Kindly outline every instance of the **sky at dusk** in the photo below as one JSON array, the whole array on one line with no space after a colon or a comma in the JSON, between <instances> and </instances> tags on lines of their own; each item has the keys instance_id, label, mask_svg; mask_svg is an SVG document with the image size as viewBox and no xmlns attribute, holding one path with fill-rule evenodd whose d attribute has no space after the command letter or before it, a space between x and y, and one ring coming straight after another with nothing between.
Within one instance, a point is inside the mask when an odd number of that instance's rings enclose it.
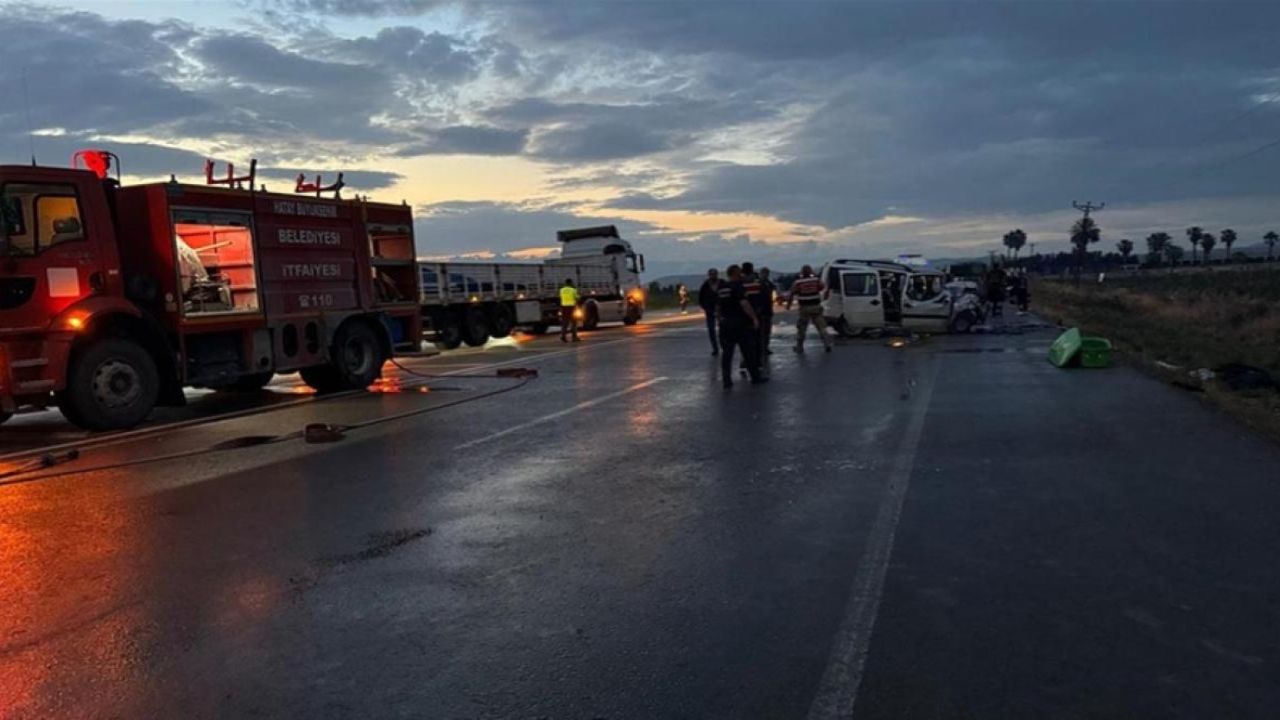
<instances>
[{"instance_id":1,"label":"sky at dusk","mask_svg":"<svg viewBox=\"0 0 1280 720\"><path fill-rule=\"evenodd\" d=\"M1244 247L1280 223L1280 3L1212 2L819 2L523 2L470 4L424 0L248 0L224 3L141 1L0 5L0 164L29 162L28 115L40 161L61 165L77 147L105 147L121 156L127 182L178 177L197 181L206 156L243 165L256 156L269 189L286 190L298 172L345 172L353 190L415 207L421 255L446 257L504 255L534 259L554 246L555 229L616 222L649 258L650 275L685 272L747 259L785 269L838 256L880 257L915 251L934 257L985 255L1014 226L1026 230L1039 253L1066 250L1072 200L1105 201L1102 250L1161 229L1179 238L1187 225L1237 229Z\"/></svg>"}]
</instances>

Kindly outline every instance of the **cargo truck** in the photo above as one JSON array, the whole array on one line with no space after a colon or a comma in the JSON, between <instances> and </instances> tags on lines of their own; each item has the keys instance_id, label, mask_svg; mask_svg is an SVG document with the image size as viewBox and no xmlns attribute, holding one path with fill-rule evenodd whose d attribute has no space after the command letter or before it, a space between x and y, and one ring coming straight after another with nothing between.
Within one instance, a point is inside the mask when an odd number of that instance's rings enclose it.
<instances>
[{"instance_id":1,"label":"cargo truck","mask_svg":"<svg viewBox=\"0 0 1280 720\"><path fill-rule=\"evenodd\" d=\"M186 385L229 390L264 387L274 373L299 371L304 381L319 391L364 388L378 378L386 357L419 349L423 332L411 208L340 197L342 179L326 188L299 178L294 194L268 192L256 183L256 163L240 178L229 165L226 178L214 178L212 162L206 165L205 185L167 182L120 186L118 157L104 151L81 151L70 169L0 165L0 422L22 406L57 405L71 422L89 429L125 428L141 422L155 405L182 405Z\"/></svg>"},{"instance_id":2,"label":"cargo truck","mask_svg":"<svg viewBox=\"0 0 1280 720\"><path fill-rule=\"evenodd\" d=\"M425 331L439 344L450 350L464 343L474 346L483 345L490 337L503 338L519 327L540 334L559 322L559 289L567 278L573 281L583 299L579 309L581 327L589 331L604 322L620 322L632 326L644 316L645 298L640 276L645 261L613 225L560 231L556 236L561 245L560 256L541 263L419 262L421 301Z\"/></svg>"}]
</instances>

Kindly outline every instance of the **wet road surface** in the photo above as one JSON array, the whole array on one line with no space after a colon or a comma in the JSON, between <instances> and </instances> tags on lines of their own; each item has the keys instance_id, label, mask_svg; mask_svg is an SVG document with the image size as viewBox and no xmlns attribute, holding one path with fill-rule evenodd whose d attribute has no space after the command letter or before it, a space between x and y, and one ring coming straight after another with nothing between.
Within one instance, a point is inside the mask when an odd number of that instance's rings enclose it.
<instances>
[{"instance_id":1,"label":"wet road surface","mask_svg":"<svg viewBox=\"0 0 1280 720\"><path fill-rule=\"evenodd\" d=\"M832 353L791 354L787 328L777 329L771 384L722 391L697 320L594 333L578 346L563 347L552 337L408 364L437 378L397 375L402 392L361 394L124 438L89 448L74 462L0 482L0 718L783 718L886 717L1271 717L1280 703L1279 569L1279 451L1196 400L1127 370L1061 371L1044 361L1054 331L933 339L896 349L878 341L845 341ZM389 417L321 446L291 437L307 421L357 425ZM488 377L497 366L538 368L534 381Z\"/></svg>"}]
</instances>

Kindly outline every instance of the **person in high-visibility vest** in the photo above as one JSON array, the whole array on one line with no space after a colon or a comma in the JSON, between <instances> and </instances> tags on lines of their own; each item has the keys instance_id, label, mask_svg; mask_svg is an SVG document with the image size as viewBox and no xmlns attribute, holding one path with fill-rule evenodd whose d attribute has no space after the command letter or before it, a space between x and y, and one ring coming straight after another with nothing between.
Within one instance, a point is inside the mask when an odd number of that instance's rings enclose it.
<instances>
[{"instance_id":1,"label":"person in high-visibility vest","mask_svg":"<svg viewBox=\"0 0 1280 720\"><path fill-rule=\"evenodd\" d=\"M821 304L825 290L823 282L814 273L811 266L804 265L798 278L793 282L787 304L789 310L793 301L797 302L799 306L797 325L797 339L794 348L796 352L803 352L803 346L808 325L812 323L827 352L832 351L832 341L826 331L826 325Z\"/></svg>"},{"instance_id":2,"label":"person in high-visibility vest","mask_svg":"<svg viewBox=\"0 0 1280 720\"><path fill-rule=\"evenodd\" d=\"M576 314L579 302L579 294L571 279L566 279L559 291L560 297L560 321L561 329L560 338L562 342L568 342L567 336L571 333L573 342L580 341L577 330L577 319Z\"/></svg>"}]
</instances>

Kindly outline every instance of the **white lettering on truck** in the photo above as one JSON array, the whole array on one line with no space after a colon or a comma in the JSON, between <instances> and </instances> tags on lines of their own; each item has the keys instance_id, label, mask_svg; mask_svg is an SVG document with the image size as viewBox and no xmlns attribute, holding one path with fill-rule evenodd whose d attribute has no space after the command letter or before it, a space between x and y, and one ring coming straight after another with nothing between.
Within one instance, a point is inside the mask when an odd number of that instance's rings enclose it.
<instances>
[{"instance_id":1,"label":"white lettering on truck","mask_svg":"<svg viewBox=\"0 0 1280 720\"><path fill-rule=\"evenodd\" d=\"M337 205L314 203L302 203L294 201L275 200L272 205L274 213L285 215L332 218L337 218Z\"/></svg>"},{"instance_id":2,"label":"white lettering on truck","mask_svg":"<svg viewBox=\"0 0 1280 720\"><path fill-rule=\"evenodd\" d=\"M338 263L286 263L282 266L282 277L287 278L305 278L314 279L337 278L341 276L341 269Z\"/></svg>"},{"instance_id":3,"label":"white lettering on truck","mask_svg":"<svg viewBox=\"0 0 1280 720\"><path fill-rule=\"evenodd\" d=\"M279 228L278 233L278 243L283 244L306 245L318 245L335 246L341 244L341 236L337 231L325 230L311 230L291 228Z\"/></svg>"}]
</instances>

